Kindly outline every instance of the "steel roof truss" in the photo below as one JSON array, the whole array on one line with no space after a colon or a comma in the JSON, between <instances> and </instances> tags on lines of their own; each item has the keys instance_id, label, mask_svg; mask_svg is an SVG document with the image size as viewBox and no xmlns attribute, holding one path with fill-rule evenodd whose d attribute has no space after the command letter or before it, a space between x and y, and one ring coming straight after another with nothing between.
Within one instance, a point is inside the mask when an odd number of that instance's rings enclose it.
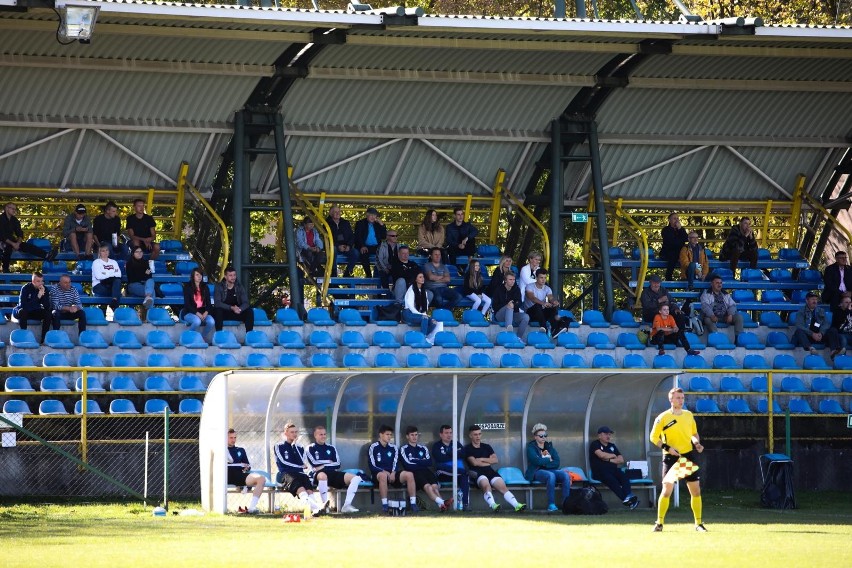
<instances>
[{"instance_id":1,"label":"steel roof truss","mask_svg":"<svg viewBox=\"0 0 852 568\"><path fill-rule=\"evenodd\" d=\"M422 138L421 142L431 149L463 174L468 177L476 184L484 188L489 194L493 194L493 190L489 184L485 183L443 151L438 148L428 140Z\"/></svg>"},{"instance_id":2,"label":"steel roof truss","mask_svg":"<svg viewBox=\"0 0 852 568\"><path fill-rule=\"evenodd\" d=\"M73 149L60 185L60 188L67 188L70 181L73 169L76 164L80 149L85 136L86 130L81 129L78 134L78 136Z\"/></svg>"},{"instance_id":3,"label":"steel roof truss","mask_svg":"<svg viewBox=\"0 0 852 568\"><path fill-rule=\"evenodd\" d=\"M725 145L724 147L736 156L742 161L751 169L761 177L779 192L787 198L787 199L792 200L793 196L772 178L743 155L732 147Z\"/></svg>"},{"instance_id":4,"label":"steel roof truss","mask_svg":"<svg viewBox=\"0 0 852 568\"><path fill-rule=\"evenodd\" d=\"M64 130L51 134L42 138L19 147L0 155L0 160L4 159L36 147L40 145L65 135L73 131L73 129L64 129Z\"/></svg>"},{"instance_id":5,"label":"steel roof truss","mask_svg":"<svg viewBox=\"0 0 852 568\"><path fill-rule=\"evenodd\" d=\"M384 194L389 195L393 189L395 189L398 178L401 172L414 139L407 139L400 157L388 181Z\"/></svg>"},{"instance_id":6,"label":"steel roof truss","mask_svg":"<svg viewBox=\"0 0 852 568\"><path fill-rule=\"evenodd\" d=\"M100 135L119 149L124 152L136 161L166 181L175 186L177 185L177 181L173 179L140 156L113 138L100 129L94 129L96 133Z\"/></svg>"}]
</instances>

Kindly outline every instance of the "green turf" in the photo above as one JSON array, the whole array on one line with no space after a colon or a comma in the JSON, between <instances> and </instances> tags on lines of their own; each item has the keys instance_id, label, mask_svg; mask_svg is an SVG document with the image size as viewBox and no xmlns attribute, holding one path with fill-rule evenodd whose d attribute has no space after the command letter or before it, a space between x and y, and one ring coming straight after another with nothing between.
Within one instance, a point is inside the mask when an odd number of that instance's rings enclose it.
<instances>
[{"instance_id":1,"label":"green turf","mask_svg":"<svg viewBox=\"0 0 852 568\"><path fill-rule=\"evenodd\" d=\"M284 558L301 558L298 565L333 566L626 566L787 566L852 567L852 493L816 493L797 495L800 509L782 512L758 508L756 492L713 492L705 494L705 522L711 533L695 534L688 505L669 513L663 534L650 533L656 513L644 507L631 512L617 509L602 517L581 517L532 513L491 515L479 514L424 514L416 517L388 518L375 515L333 516L287 525L277 516L244 517L215 515L152 517L150 509L134 504L0 504L0 566L7 568L18 566L212 566L255 567L265 564L294 565ZM199 506L193 503L172 503L172 512ZM318 557L316 551L327 548L335 551L331 557ZM374 556L379 546L384 556Z\"/></svg>"}]
</instances>

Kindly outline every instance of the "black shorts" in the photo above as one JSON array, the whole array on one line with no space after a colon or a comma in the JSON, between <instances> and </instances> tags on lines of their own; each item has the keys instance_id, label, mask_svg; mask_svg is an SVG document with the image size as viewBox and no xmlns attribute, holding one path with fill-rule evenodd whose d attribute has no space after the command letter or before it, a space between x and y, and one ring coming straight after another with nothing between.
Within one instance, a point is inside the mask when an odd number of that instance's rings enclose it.
<instances>
[{"instance_id":1,"label":"black shorts","mask_svg":"<svg viewBox=\"0 0 852 568\"><path fill-rule=\"evenodd\" d=\"M277 476L277 481L282 485L282 490L288 492L294 496L297 496L299 488L303 488L307 490L311 490L316 489L307 474L301 473L279 472Z\"/></svg>"},{"instance_id":2,"label":"black shorts","mask_svg":"<svg viewBox=\"0 0 852 568\"><path fill-rule=\"evenodd\" d=\"M492 479L501 477L493 468L489 467L485 467L483 468L478 468L470 470L469 474L474 483L477 481L480 476L485 476L490 483Z\"/></svg>"},{"instance_id":3,"label":"black shorts","mask_svg":"<svg viewBox=\"0 0 852 568\"><path fill-rule=\"evenodd\" d=\"M348 486L345 481L345 472L337 470L323 470L317 473L324 473L327 478L327 482L328 486L333 488L340 489L346 489ZM316 476L314 481L317 481Z\"/></svg>"},{"instance_id":4,"label":"black shorts","mask_svg":"<svg viewBox=\"0 0 852 568\"><path fill-rule=\"evenodd\" d=\"M676 456L669 454L664 455L662 466L662 476L664 477L672 466L678 461L680 457L684 457L693 463L698 464L698 452L694 451L690 451L680 456ZM700 481L702 468L682 479L688 482Z\"/></svg>"},{"instance_id":5,"label":"black shorts","mask_svg":"<svg viewBox=\"0 0 852 568\"><path fill-rule=\"evenodd\" d=\"M433 485L438 484L437 478L431 470L425 469L421 469L410 472L414 475L415 486L418 490L422 490L427 485Z\"/></svg>"},{"instance_id":6,"label":"black shorts","mask_svg":"<svg viewBox=\"0 0 852 568\"><path fill-rule=\"evenodd\" d=\"M401 488L404 486L400 480L400 476L403 471L397 471L393 480L388 480L388 486L394 488ZM373 479L374 483L378 484L378 475L383 472L388 474L393 473L385 470L383 470L373 474Z\"/></svg>"},{"instance_id":7,"label":"black shorts","mask_svg":"<svg viewBox=\"0 0 852 568\"><path fill-rule=\"evenodd\" d=\"M248 472L243 472L243 468L234 466L232 468L230 465L227 469L227 484L232 485L239 487L246 486L246 479L248 475Z\"/></svg>"}]
</instances>

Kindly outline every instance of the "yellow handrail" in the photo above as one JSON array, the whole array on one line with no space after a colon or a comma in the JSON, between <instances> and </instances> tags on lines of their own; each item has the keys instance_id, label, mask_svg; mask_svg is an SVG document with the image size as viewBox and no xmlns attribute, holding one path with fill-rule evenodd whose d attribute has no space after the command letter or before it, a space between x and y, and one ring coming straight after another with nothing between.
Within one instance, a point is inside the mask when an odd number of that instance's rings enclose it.
<instances>
[{"instance_id":1,"label":"yellow handrail","mask_svg":"<svg viewBox=\"0 0 852 568\"><path fill-rule=\"evenodd\" d=\"M618 200L614 206L614 211L617 217L622 217L631 228L624 228L636 238L640 245L640 263L635 294L637 301L641 294L648 268L648 243L647 236L643 228L627 213L622 208L621 200ZM613 207L612 201L608 197L604 202L611 207ZM613 235L614 241L617 235Z\"/></svg>"},{"instance_id":2,"label":"yellow handrail","mask_svg":"<svg viewBox=\"0 0 852 568\"><path fill-rule=\"evenodd\" d=\"M800 176L802 180L801 188L802 186L801 194L804 200L807 201L810 206L819 211L827 218L831 220L834 224L834 227L844 233L847 239L847 245L852 242L852 233L833 215L817 200L803 190L804 184L803 177ZM799 185L797 182L797 190L799 189Z\"/></svg>"},{"instance_id":3,"label":"yellow handrail","mask_svg":"<svg viewBox=\"0 0 852 568\"><path fill-rule=\"evenodd\" d=\"M222 219L192 184L187 179L186 187L191 195L202 205L218 224L221 230L222 247L219 281L224 277L224 272L229 263L230 247L227 227Z\"/></svg>"},{"instance_id":4,"label":"yellow handrail","mask_svg":"<svg viewBox=\"0 0 852 568\"><path fill-rule=\"evenodd\" d=\"M542 235L544 258L544 262L543 266L550 266L551 246L550 248L549 236L546 229L531 211L529 211L521 201L515 197L513 193L508 188L502 187L503 192L509 202L516 206L521 213L526 217L529 224L537 229ZM498 171L498 179L500 179L499 173L504 171L502 169ZM552 219L552 222L559 222L559 219ZM502 180L500 182L502 186Z\"/></svg>"}]
</instances>

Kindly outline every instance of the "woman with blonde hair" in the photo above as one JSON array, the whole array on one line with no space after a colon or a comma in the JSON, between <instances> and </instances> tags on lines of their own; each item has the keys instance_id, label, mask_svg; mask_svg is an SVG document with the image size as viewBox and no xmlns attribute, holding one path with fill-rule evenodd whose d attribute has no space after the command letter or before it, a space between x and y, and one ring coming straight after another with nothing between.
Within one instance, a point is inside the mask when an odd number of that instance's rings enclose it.
<instances>
[{"instance_id":1,"label":"woman with blonde hair","mask_svg":"<svg viewBox=\"0 0 852 568\"><path fill-rule=\"evenodd\" d=\"M548 441L547 425L537 422L532 428L533 440L527 443L526 454L528 465L524 476L529 482L538 481L545 484L548 498L548 512L554 512L562 510L555 504L555 487L558 482L562 485L562 493L563 503L570 493L570 477L561 467L559 455L552 442Z\"/></svg>"},{"instance_id":2,"label":"woman with blonde hair","mask_svg":"<svg viewBox=\"0 0 852 568\"><path fill-rule=\"evenodd\" d=\"M488 293L493 298L495 289L504 284L506 275L513 272L512 267L513 261L511 257L507 255L503 255L493 273L488 288Z\"/></svg>"}]
</instances>

